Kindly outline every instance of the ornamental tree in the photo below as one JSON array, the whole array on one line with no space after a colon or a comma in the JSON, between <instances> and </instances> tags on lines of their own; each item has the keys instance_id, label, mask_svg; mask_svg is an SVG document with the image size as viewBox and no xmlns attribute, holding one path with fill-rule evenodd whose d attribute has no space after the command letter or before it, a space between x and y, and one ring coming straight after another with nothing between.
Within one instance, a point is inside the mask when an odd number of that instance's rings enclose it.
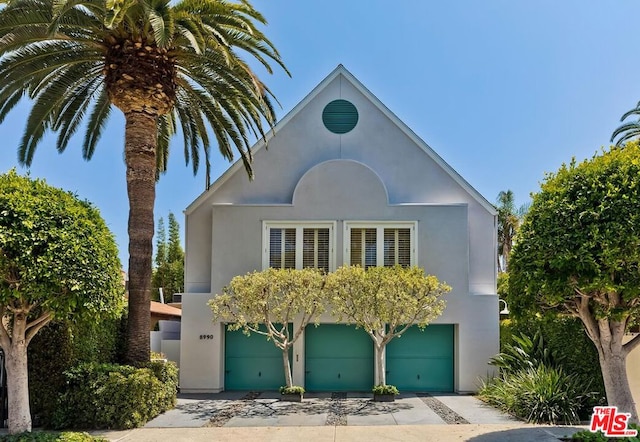
<instances>
[{"instance_id":1,"label":"ornamental tree","mask_svg":"<svg viewBox=\"0 0 640 442\"><path fill-rule=\"evenodd\" d=\"M597 349L608 402L631 415L634 422L639 421L629 386L626 369L626 355L640 344L640 334L623 344L625 331L640 303L640 147L636 141L623 147L614 147L578 164L574 161L561 167L557 173L547 175L538 193L533 196L533 201L519 233L510 264L509 305L514 315L521 315L528 310L540 308L577 317L581 320L587 334Z\"/></svg>"},{"instance_id":2,"label":"ornamental tree","mask_svg":"<svg viewBox=\"0 0 640 442\"><path fill-rule=\"evenodd\" d=\"M231 330L242 330L246 334L255 333L263 335L273 342L282 352L284 373L287 387L293 386L289 350L300 336L305 327L312 321L317 323L321 314L325 311L326 299L324 290L325 277L319 270L310 268L301 270L270 268L261 272L254 272L241 276L234 277L221 295L216 295L209 303L215 319L232 322L227 327ZM288 327L290 323L294 324L293 328Z\"/></svg>"},{"instance_id":3,"label":"ornamental tree","mask_svg":"<svg viewBox=\"0 0 640 442\"><path fill-rule=\"evenodd\" d=\"M359 266L343 266L327 276L327 287L334 316L340 321L346 321L364 329L373 340L377 355L377 368L376 385L386 385L385 360L385 347L393 338L400 337L409 327L416 325L422 330L432 321L442 314L446 302L440 298L452 288L440 282L435 276L425 274L421 267L371 267L366 270Z\"/></svg>"},{"instance_id":4,"label":"ornamental tree","mask_svg":"<svg viewBox=\"0 0 640 442\"><path fill-rule=\"evenodd\" d=\"M122 307L124 290L115 240L102 219L97 209L68 192L49 186L42 180L30 180L11 171L0 176L0 316L0 345L4 351L8 382L8 431L13 434L31 430L28 384L27 348L34 336L54 318L77 319L88 316L98 321L104 317L117 315Z\"/></svg>"}]
</instances>

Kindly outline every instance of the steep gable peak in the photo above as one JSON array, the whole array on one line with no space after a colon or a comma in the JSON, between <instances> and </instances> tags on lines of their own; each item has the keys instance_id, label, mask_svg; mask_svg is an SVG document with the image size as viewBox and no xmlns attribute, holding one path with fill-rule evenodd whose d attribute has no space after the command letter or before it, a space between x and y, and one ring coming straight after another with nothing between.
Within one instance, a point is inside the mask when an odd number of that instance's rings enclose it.
<instances>
[{"instance_id":1,"label":"steep gable peak","mask_svg":"<svg viewBox=\"0 0 640 442\"><path fill-rule=\"evenodd\" d=\"M392 112L348 70L341 63L326 77L267 133L265 139L258 140L252 148L252 152L257 152L266 146L272 138L322 92L339 77L341 81L347 81L381 112L440 167L463 189L486 210L493 215L497 213L495 207L478 192L426 143ZM217 179L209 189L202 194L186 208L185 213L190 213L202 204L233 175L237 173L244 173L242 161L238 160Z\"/></svg>"}]
</instances>

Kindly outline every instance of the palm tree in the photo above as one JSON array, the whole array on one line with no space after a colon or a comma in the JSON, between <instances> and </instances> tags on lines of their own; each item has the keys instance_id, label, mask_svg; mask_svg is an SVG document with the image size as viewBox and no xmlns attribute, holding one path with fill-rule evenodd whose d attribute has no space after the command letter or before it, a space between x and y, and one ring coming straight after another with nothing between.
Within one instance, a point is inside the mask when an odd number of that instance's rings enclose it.
<instances>
[{"instance_id":1,"label":"palm tree","mask_svg":"<svg viewBox=\"0 0 640 442\"><path fill-rule=\"evenodd\" d=\"M498 195L497 201L498 221L498 229L497 233L498 239L497 264L499 272L507 272L508 268L509 258L516 234L518 230L522 219L528 208L526 204L516 209L515 204L515 197L511 190L501 191Z\"/></svg>"},{"instance_id":2,"label":"palm tree","mask_svg":"<svg viewBox=\"0 0 640 442\"><path fill-rule=\"evenodd\" d=\"M625 123L619 126L613 133L610 141L612 142L618 137L619 137L616 143L617 146L621 146L631 139L632 139L640 135L640 117L638 120ZM629 117L633 115L640 116L640 103L639 101L635 108L628 111L622 116L620 121L623 122Z\"/></svg>"},{"instance_id":3,"label":"palm tree","mask_svg":"<svg viewBox=\"0 0 640 442\"><path fill-rule=\"evenodd\" d=\"M70 139L86 120L82 156L90 160L114 105L125 115L125 154L127 189L129 201L129 310L126 359L130 362L148 361L149 355L149 311L156 172L165 170L170 138L180 125L184 138L186 160L197 170L201 147L208 163L211 143L215 140L222 155L231 161L237 149L251 177L250 137L264 136L264 124L272 126L275 120L271 93L243 59L241 53L256 60L270 73L273 61L286 70L276 49L257 27L266 23L264 17L245 0L235 3L224 0L18 0L0 0L4 5L0 12L0 122L26 94L32 101L32 107L18 151L21 164L30 165L37 147L47 130L58 132L57 150L64 151Z\"/></svg>"}]
</instances>

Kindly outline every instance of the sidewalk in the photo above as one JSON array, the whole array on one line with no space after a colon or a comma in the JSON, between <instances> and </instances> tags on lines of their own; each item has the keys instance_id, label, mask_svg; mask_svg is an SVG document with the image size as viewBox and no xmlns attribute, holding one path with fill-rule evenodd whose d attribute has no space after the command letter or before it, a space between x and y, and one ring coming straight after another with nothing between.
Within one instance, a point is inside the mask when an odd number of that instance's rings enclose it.
<instances>
[{"instance_id":1,"label":"sidewalk","mask_svg":"<svg viewBox=\"0 0 640 442\"><path fill-rule=\"evenodd\" d=\"M536 426L524 424L463 424L461 425L416 425L394 426L352 426L276 427L231 427L209 428L142 428L126 432L93 432L94 435L101 435L111 441L132 442L172 442L215 441L226 442L249 441L274 442L280 441L339 442L395 441L402 442L434 441L441 442L455 441L492 442L556 442L560 439L582 429L575 427Z\"/></svg>"}]
</instances>

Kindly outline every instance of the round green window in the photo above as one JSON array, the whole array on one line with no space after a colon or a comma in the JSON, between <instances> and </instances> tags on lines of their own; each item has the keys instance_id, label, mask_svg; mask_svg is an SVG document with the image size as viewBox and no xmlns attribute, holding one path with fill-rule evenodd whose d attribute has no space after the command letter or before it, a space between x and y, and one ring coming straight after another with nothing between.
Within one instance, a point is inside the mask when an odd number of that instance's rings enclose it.
<instances>
[{"instance_id":1,"label":"round green window","mask_svg":"<svg viewBox=\"0 0 640 442\"><path fill-rule=\"evenodd\" d=\"M343 134L352 130L356 125L358 121L358 113L356 107L351 102L340 99L339 100L335 100L326 105L323 111L322 117L325 127L330 131L337 134Z\"/></svg>"}]
</instances>

